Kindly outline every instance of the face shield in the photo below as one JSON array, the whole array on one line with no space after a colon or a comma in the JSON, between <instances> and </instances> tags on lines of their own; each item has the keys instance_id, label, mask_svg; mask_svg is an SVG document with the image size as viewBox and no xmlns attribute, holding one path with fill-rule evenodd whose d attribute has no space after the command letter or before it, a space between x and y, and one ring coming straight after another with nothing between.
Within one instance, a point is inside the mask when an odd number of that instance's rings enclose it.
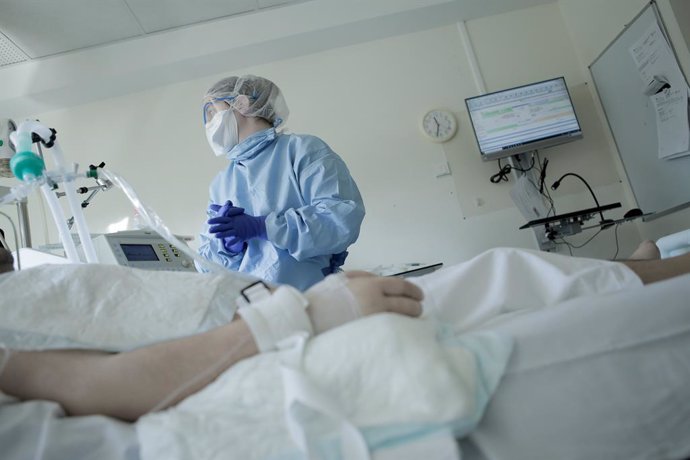
<instances>
[{"instance_id":1,"label":"face shield","mask_svg":"<svg viewBox=\"0 0 690 460\"><path fill-rule=\"evenodd\" d=\"M217 113L227 110L231 108L230 102L236 98L232 97L230 98L213 99L206 101L203 105L203 122L205 126L209 124Z\"/></svg>"},{"instance_id":2,"label":"face shield","mask_svg":"<svg viewBox=\"0 0 690 460\"><path fill-rule=\"evenodd\" d=\"M215 114L230 107L238 113L246 117L257 117L265 119L277 129L283 126L287 119L289 112L281 91L273 82L264 78L250 75L239 77L228 77L214 84L207 92L203 100L203 120L205 125L212 119Z\"/></svg>"}]
</instances>

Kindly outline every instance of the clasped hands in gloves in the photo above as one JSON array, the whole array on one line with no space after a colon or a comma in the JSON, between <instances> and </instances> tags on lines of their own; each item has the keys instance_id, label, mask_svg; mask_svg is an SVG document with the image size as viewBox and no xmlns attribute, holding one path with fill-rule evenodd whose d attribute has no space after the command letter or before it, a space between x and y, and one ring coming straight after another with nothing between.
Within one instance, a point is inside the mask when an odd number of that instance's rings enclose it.
<instances>
[{"instance_id":1,"label":"clasped hands in gloves","mask_svg":"<svg viewBox=\"0 0 690 460\"><path fill-rule=\"evenodd\" d=\"M266 216L253 216L246 214L244 208L233 206L232 201L226 201L225 205L212 204L208 206L211 211L216 213L215 217L210 218L207 222L209 225L209 233L214 234L216 238L222 238L224 247L229 251L235 253L242 252L245 242L254 238L267 239L265 222Z\"/></svg>"}]
</instances>

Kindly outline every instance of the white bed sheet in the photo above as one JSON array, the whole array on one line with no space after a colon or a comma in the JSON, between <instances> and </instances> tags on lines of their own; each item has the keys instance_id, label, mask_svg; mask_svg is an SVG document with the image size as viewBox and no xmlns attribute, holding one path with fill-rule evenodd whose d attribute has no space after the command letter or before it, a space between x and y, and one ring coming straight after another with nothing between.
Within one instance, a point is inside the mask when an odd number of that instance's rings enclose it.
<instances>
[{"instance_id":1,"label":"white bed sheet","mask_svg":"<svg viewBox=\"0 0 690 460\"><path fill-rule=\"evenodd\" d=\"M567 302L557 307L501 320L487 327L509 334L515 338L514 353L501 382L478 427L469 438L460 443L466 460L600 459L690 459L690 274L625 292Z\"/></svg>"}]
</instances>

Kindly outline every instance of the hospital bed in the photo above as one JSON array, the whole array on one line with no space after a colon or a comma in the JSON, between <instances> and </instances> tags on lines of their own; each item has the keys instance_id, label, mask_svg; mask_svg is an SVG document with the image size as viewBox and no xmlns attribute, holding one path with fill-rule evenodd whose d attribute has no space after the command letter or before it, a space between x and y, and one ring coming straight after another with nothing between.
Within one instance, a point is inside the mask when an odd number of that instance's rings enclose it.
<instances>
[{"instance_id":1,"label":"hospital bed","mask_svg":"<svg viewBox=\"0 0 690 460\"><path fill-rule=\"evenodd\" d=\"M511 319L491 326L516 338L516 349L501 383L476 430L461 442L466 459L516 460L525 459L690 459L690 301L690 276L686 275L630 291L572 303Z\"/></svg>"},{"instance_id":2,"label":"hospital bed","mask_svg":"<svg viewBox=\"0 0 690 460\"><path fill-rule=\"evenodd\" d=\"M661 282L625 291L567 301L553 307L524 314L506 315L482 325L478 330L513 337L514 346L505 371L476 428L457 442L466 460L570 459L690 459L690 281L690 274ZM6 401L0 407L0 450L4 459L30 458L93 458L118 460L143 458L136 425L98 416L65 418L57 404L41 401L28 402ZM423 455L427 458L445 458L433 446ZM186 434L170 432L171 440L185 438ZM183 443L195 443L191 437ZM420 458L418 451L410 458ZM227 452L222 458L233 458Z\"/></svg>"}]
</instances>

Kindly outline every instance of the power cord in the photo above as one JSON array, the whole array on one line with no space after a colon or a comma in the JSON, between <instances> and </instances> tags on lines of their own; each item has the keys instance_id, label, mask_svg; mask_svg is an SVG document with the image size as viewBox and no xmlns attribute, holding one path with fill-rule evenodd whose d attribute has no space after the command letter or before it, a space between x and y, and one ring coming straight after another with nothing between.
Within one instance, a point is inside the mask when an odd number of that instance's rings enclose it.
<instances>
[{"instance_id":1,"label":"power cord","mask_svg":"<svg viewBox=\"0 0 690 460\"><path fill-rule=\"evenodd\" d=\"M546 174L546 170L548 165L548 158L545 158L543 163L540 169L539 170L540 175L539 180L539 193L543 195L544 193L544 186Z\"/></svg>"},{"instance_id":2,"label":"power cord","mask_svg":"<svg viewBox=\"0 0 690 460\"><path fill-rule=\"evenodd\" d=\"M549 192L548 187L544 187L546 176L546 168L548 164L548 158L545 158L542 164L541 159L537 150L535 150L535 154L537 158L537 164L540 165L537 169L540 175L539 181L540 183L539 187L533 184L539 192L548 202L550 207L547 213L547 216L552 215L550 214L557 215L556 211L555 204Z\"/></svg>"},{"instance_id":3,"label":"power cord","mask_svg":"<svg viewBox=\"0 0 690 460\"><path fill-rule=\"evenodd\" d=\"M593 240L597 236L602 232L603 228L602 227L599 231L583 243L579 245L575 245L565 240L562 236L560 239L561 242L555 244L561 245L565 245L568 249L571 256L573 256L573 252L572 249L578 249L583 247ZM614 227L614 236L615 240L616 250L613 256L610 260L615 261L620 249L618 232L618 228L622 224L618 223Z\"/></svg>"},{"instance_id":4,"label":"power cord","mask_svg":"<svg viewBox=\"0 0 690 460\"><path fill-rule=\"evenodd\" d=\"M616 250L611 260L615 261L617 256L619 252L619 248L618 229L621 225L622 224L618 223L615 225L614 232L616 246Z\"/></svg>"},{"instance_id":5,"label":"power cord","mask_svg":"<svg viewBox=\"0 0 690 460\"><path fill-rule=\"evenodd\" d=\"M561 236L560 240L563 242L560 244L564 244L573 249L579 249L587 245L588 244L597 236L603 231L603 228L600 228L593 236L588 239L583 243L579 245L574 245L563 238ZM571 254L572 256L572 251Z\"/></svg>"},{"instance_id":6,"label":"power cord","mask_svg":"<svg viewBox=\"0 0 690 460\"><path fill-rule=\"evenodd\" d=\"M504 181L508 182L508 176L512 169L512 165L506 165L502 167L500 159L498 161L499 168L499 172L495 174L490 177L490 182L495 184Z\"/></svg>"},{"instance_id":7,"label":"power cord","mask_svg":"<svg viewBox=\"0 0 690 460\"><path fill-rule=\"evenodd\" d=\"M520 172L527 172L534 168L535 164L535 157L536 156L532 155L532 162L529 168L521 168L515 167L509 164L502 166L501 163L501 159L498 159L499 172L495 174L490 177L490 182L495 184L504 181L509 181L508 176L513 169ZM516 161L520 161L516 156Z\"/></svg>"},{"instance_id":8,"label":"power cord","mask_svg":"<svg viewBox=\"0 0 690 460\"><path fill-rule=\"evenodd\" d=\"M551 187L552 190L556 190L560 186L560 182L567 176L573 176L577 178L583 182L588 189L592 196L598 208L600 207L599 202L595 194L590 186L584 178L579 175L575 173L566 173L553 183ZM608 228L613 225L611 220L605 219L601 210L599 212L601 219L600 224L604 224L601 228L602 230Z\"/></svg>"}]
</instances>

